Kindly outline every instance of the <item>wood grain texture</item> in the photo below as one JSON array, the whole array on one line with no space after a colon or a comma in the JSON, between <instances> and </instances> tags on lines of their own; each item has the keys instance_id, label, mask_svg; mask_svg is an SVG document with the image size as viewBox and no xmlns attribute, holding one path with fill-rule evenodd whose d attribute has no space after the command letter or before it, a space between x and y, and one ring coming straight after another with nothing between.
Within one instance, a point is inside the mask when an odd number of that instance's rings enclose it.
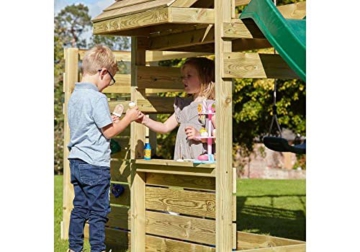
<instances>
[{"instance_id":1,"label":"wood grain texture","mask_svg":"<svg viewBox=\"0 0 360 252\"><path fill-rule=\"evenodd\" d=\"M189 252L187 251L195 252L215 252L215 248L210 246L202 245L194 243L190 243L183 241L175 240L167 238L159 237L150 235L146 235L146 251L149 252L171 251L172 252Z\"/></svg>"},{"instance_id":2,"label":"wood grain texture","mask_svg":"<svg viewBox=\"0 0 360 252\"><path fill-rule=\"evenodd\" d=\"M232 213L233 209L233 202L232 191L233 187L232 182L232 122L232 80L224 78L223 73L225 56L224 53L229 53L232 49L232 42L222 38L222 24L231 22L232 11L233 11L232 1L215 1L216 22L215 29L215 69L216 73L215 86L216 93L215 95L217 139L216 140L217 150L222 150L216 152L216 228L216 252L233 251L234 242L233 225L233 218Z\"/></svg>"},{"instance_id":3,"label":"wood grain texture","mask_svg":"<svg viewBox=\"0 0 360 252\"><path fill-rule=\"evenodd\" d=\"M299 78L295 73L286 63L279 55L271 54L244 53L243 53L224 53L225 58L224 63L223 76L229 78L266 78L295 79Z\"/></svg>"},{"instance_id":4,"label":"wood grain texture","mask_svg":"<svg viewBox=\"0 0 360 252\"><path fill-rule=\"evenodd\" d=\"M145 173L134 172L135 168L133 171L133 180L131 186L131 231L137 236L131 236L131 242L133 251L141 252L145 252L145 180Z\"/></svg>"},{"instance_id":5,"label":"wood grain texture","mask_svg":"<svg viewBox=\"0 0 360 252\"><path fill-rule=\"evenodd\" d=\"M174 113L174 108L173 106L174 102L174 98L172 97L150 97L150 96L146 98L148 99L138 99L137 102L138 108L143 112L148 114L155 113L167 113L171 114Z\"/></svg>"},{"instance_id":6,"label":"wood grain texture","mask_svg":"<svg viewBox=\"0 0 360 252\"><path fill-rule=\"evenodd\" d=\"M190 31L186 31L181 33L170 34L162 36L153 37L149 39L148 48L150 50L175 50L179 48L190 46L202 45L214 42L214 31L212 26L199 29L194 29Z\"/></svg>"},{"instance_id":7,"label":"wood grain texture","mask_svg":"<svg viewBox=\"0 0 360 252\"><path fill-rule=\"evenodd\" d=\"M157 1L155 0L120 0L115 3L104 9L104 11L109 11L114 9L118 9L131 6L147 3L153 1Z\"/></svg>"},{"instance_id":8,"label":"wood grain texture","mask_svg":"<svg viewBox=\"0 0 360 252\"><path fill-rule=\"evenodd\" d=\"M149 173L146 177L146 184L151 185L169 186L176 187L180 187L190 189L195 189L208 190L214 192L215 190L215 180L216 179L207 177L187 176L182 176L171 174L161 174Z\"/></svg>"},{"instance_id":9,"label":"wood grain texture","mask_svg":"<svg viewBox=\"0 0 360 252\"><path fill-rule=\"evenodd\" d=\"M168 6L175 0L157 0L155 1L142 1L142 3L139 3L135 5L128 5L121 8L116 8L116 5L122 3L117 3L112 5L107 11L107 9L102 13L93 19L93 23L94 22L102 20L108 20L117 17L124 16L128 16L131 14L139 13L143 13L149 10Z\"/></svg>"},{"instance_id":10,"label":"wood grain texture","mask_svg":"<svg viewBox=\"0 0 360 252\"><path fill-rule=\"evenodd\" d=\"M171 89L178 89L180 92L184 90L184 86L180 78L181 74L180 72L180 68L174 67L162 67L158 66L154 67L144 66L137 66L137 87L140 89L148 88L153 89L158 89L156 88L162 89L166 88Z\"/></svg>"},{"instance_id":11,"label":"wood grain texture","mask_svg":"<svg viewBox=\"0 0 360 252\"><path fill-rule=\"evenodd\" d=\"M68 235L70 220L70 216L73 205L72 200L73 202L74 194L73 187L70 181L70 168L68 159L69 151L67 145L70 140L70 131L68 123L67 114L67 109L69 100L72 92L74 88L75 82L79 82L78 67L78 48L66 48L64 52L65 62L64 87L64 103L63 107L64 113L64 135L63 158L63 216L61 230L61 239L68 239Z\"/></svg>"},{"instance_id":12,"label":"wood grain texture","mask_svg":"<svg viewBox=\"0 0 360 252\"><path fill-rule=\"evenodd\" d=\"M145 27L153 25L163 24L168 22L168 10L164 8L155 9L141 13L136 13L130 16L116 17L115 19L114 17L109 20L93 20L93 35L100 34L109 34L125 30L137 29L141 27Z\"/></svg>"},{"instance_id":13,"label":"wood grain texture","mask_svg":"<svg viewBox=\"0 0 360 252\"><path fill-rule=\"evenodd\" d=\"M175 238L180 239L187 241L192 241L200 243L210 244L214 244L215 240L215 221L199 218L194 218L183 216L176 216L165 213L152 212L148 211L146 213L146 233L149 234Z\"/></svg>"},{"instance_id":14,"label":"wood grain texture","mask_svg":"<svg viewBox=\"0 0 360 252\"><path fill-rule=\"evenodd\" d=\"M212 192L207 192L191 191L187 190L166 188L146 186L145 201L146 209L150 210L165 211L169 211L187 215L202 217L215 218L215 194Z\"/></svg>"},{"instance_id":15,"label":"wood grain texture","mask_svg":"<svg viewBox=\"0 0 360 252\"><path fill-rule=\"evenodd\" d=\"M301 241L283 238L278 237L274 237L266 235L254 234L245 232L241 232L237 231L237 247L238 251L244 251L242 250L257 252L283 252L287 251L294 252L305 252L305 242Z\"/></svg>"}]
</instances>

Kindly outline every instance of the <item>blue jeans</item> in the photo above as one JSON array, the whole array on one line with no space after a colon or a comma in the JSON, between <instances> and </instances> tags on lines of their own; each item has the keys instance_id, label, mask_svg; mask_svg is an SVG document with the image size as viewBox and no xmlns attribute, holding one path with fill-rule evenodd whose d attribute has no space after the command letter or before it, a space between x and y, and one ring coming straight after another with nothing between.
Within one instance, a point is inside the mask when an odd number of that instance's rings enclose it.
<instances>
[{"instance_id":1,"label":"blue jeans","mask_svg":"<svg viewBox=\"0 0 360 252\"><path fill-rule=\"evenodd\" d=\"M74 207L71 213L69 232L69 248L75 252L79 252L83 250L84 226L87 219L89 223L89 233L90 237L89 241L91 246L91 252L98 252L106 250L105 241L105 225L108 219L107 216L110 211L109 193L110 191L110 167L97 166L91 165L79 159L69 159L71 172L71 183L73 184L75 196L73 202Z\"/></svg>"}]
</instances>

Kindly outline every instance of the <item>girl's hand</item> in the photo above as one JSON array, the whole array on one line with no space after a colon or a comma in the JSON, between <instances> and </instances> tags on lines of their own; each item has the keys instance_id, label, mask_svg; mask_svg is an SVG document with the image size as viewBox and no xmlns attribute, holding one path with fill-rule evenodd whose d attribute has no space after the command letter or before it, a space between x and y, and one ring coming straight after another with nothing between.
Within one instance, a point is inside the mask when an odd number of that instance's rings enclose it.
<instances>
[{"instance_id":1,"label":"girl's hand","mask_svg":"<svg viewBox=\"0 0 360 252\"><path fill-rule=\"evenodd\" d=\"M142 118L145 115L140 111L139 111L137 106L134 106L136 107L127 110L126 112L126 116L128 116L131 121L136 121Z\"/></svg>"},{"instance_id":2,"label":"girl's hand","mask_svg":"<svg viewBox=\"0 0 360 252\"><path fill-rule=\"evenodd\" d=\"M198 140L198 136L200 135L198 131L192 126L186 126L185 129L185 133L187 137L188 140Z\"/></svg>"}]
</instances>

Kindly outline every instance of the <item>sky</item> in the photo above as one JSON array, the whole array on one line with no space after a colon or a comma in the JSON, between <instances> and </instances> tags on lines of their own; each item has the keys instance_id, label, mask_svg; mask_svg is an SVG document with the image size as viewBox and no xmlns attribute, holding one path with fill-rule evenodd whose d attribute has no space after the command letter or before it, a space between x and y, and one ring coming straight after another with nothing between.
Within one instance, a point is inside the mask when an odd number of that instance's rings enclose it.
<instances>
[{"instance_id":1,"label":"sky","mask_svg":"<svg viewBox=\"0 0 360 252\"><path fill-rule=\"evenodd\" d=\"M89 9L89 15L93 18L94 18L100 14L101 14L104 9L111 5L116 1L114 0L104 0L102 1L96 0L54 0L54 16L55 16L63 9L67 6L75 4L80 4L86 5ZM92 34L92 30L88 30L90 31L84 32L81 36L81 37L86 38L88 41Z\"/></svg>"},{"instance_id":2,"label":"sky","mask_svg":"<svg viewBox=\"0 0 360 252\"><path fill-rule=\"evenodd\" d=\"M67 6L74 4L81 4L79 3L86 5L89 9L89 13L92 18L94 18L100 14L101 14L103 10L115 2L115 0L101 0L103 1L95 0L54 0L54 16Z\"/></svg>"}]
</instances>

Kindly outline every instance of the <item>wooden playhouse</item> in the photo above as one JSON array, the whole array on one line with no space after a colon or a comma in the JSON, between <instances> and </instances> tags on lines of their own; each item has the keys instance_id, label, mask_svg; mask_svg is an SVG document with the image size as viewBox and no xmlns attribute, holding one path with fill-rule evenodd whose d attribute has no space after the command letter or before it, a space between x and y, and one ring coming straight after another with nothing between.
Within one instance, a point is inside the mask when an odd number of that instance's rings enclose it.
<instances>
[{"instance_id":1,"label":"wooden playhouse","mask_svg":"<svg viewBox=\"0 0 360 252\"><path fill-rule=\"evenodd\" d=\"M134 122L129 129L116 139L122 147L122 151L112 155L111 168L111 185L121 184L125 189L121 196L117 197L111 192L110 196L112 210L107 224L106 237L107 246L112 252L129 250L133 252L156 251L212 251L216 252L245 251L304 251L306 242L236 231L236 174L232 164L232 78L303 78L304 62L292 61L295 56L275 54L260 54L246 51L257 49L274 47L274 41L278 42L282 38L269 39L268 30L262 30L261 21L249 18L242 20L236 12L236 6L253 5L251 14L261 8L261 1L273 4L268 0L118 0L108 7L93 20L94 34L105 35L132 36L132 52L116 52L117 60L131 62L130 73L115 74L116 84L103 91L110 94L110 111L119 103L126 105L131 101L135 101L141 110L151 116L173 112L173 98L160 96L159 93L166 91L183 91L178 68L157 66L156 61L202 55L214 55L216 70L216 101L217 149L223 150L216 153L216 162L212 164L198 164L157 159L143 160L143 148L147 132L145 127ZM69 139L69 131L66 118L66 106L75 82L79 80L78 64L85 52L71 47L65 51L65 62L66 66L64 78L65 147ZM62 233L62 238L67 239L68 230L73 194L67 157L69 152L64 147L64 187ZM281 6L260 15L264 15L268 12L275 12L279 19L303 20L305 16L305 1L300 3ZM156 135L150 131L150 141L154 153L156 145ZM181 214L172 216L169 211Z\"/></svg>"}]
</instances>

